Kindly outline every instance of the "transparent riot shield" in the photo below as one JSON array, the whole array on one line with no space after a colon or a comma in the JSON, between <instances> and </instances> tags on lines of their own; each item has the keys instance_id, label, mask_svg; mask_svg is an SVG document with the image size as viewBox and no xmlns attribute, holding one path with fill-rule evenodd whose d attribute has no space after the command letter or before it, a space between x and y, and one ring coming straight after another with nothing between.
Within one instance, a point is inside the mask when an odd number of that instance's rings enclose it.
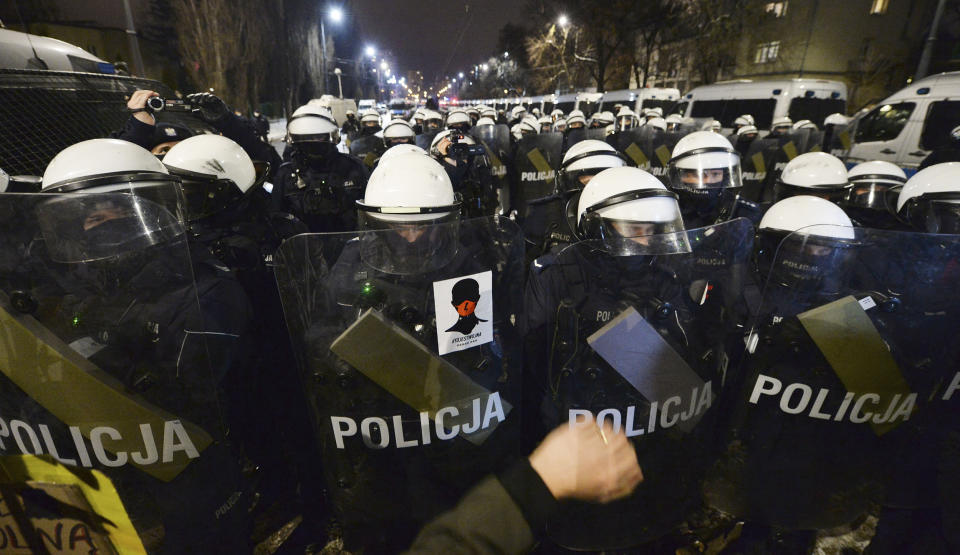
<instances>
[{"instance_id":1,"label":"transparent riot shield","mask_svg":"<svg viewBox=\"0 0 960 555\"><path fill-rule=\"evenodd\" d=\"M368 168L373 168L380 156L385 152L386 148L382 138L375 135L360 137L353 140L350 144L350 154L361 159Z\"/></svg>"},{"instance_id":2,"label":"transparent riot shield","mask_svg":"<svg viewBox=\"0 0 960 555\"><path fill-rule=\"evenodd\" d=\"M324 481L333 516L342 528L347 548L397 552L407 547L418 530L430 519L457 502L458 498L482 477L507 465L519 450L520 364L519 308L522 304L523 246L519 228L507 219L487 218L424 226L386 223L384 229L347 234L313 234L297 236L283 244L277 254L276 274L292 339L312 409L316 435L323 457ZM339 257L325 265L325 255L340 251Z\"/></svg>"},{"instance_id":3,"label":"transparent riot shield","mask_svg":"<svg viewBox=\"0 0 960 555\"><path fill-rule=\"evenodd\" d=\"M551 266L532 277L531 290L540 291L554 320L544 325L546 341L529 354L544 381L535 390L541 392L545 431L561 423L606 422L625 434L634 445L645 479L630 497L604 505L570 502L546 527L550 540L566 548L580 550L628 549L650 543L678 528L698 503L701 480L712 461L717 405L728 384L735 382L730 361L743 347L740 321L743 285L753 232L749 221L738 219L714 226L676 233L625 238L621 236L577 243L560 252ZM630 252L629 257L610 254Z\"/></svg>"},{"instance_id":4,"label":"transparent riot shield","mask_svg":"<svg viewBox=\"0 0 960 555\"><path fill-rule=\"evenodd\" d=\"M434 138L439 132L439 131L431 131L416 135L415 144L420 147L429 152L432 142Z\"/></svg>"},{"instance_id":5,"label":"transparent riot shield","mask_svg":"<svg viewBox=\"0 0 960 555\"><path fill-rule=\"evenodd\" d=\"M743 198L755 202L771 202L774 197L773 187L786 162L777 162L783 159L780 140L776 138L757 138L751 144L746 156L742 157L743 171Z\"/></svg>"},{"instance_id":6,"label":"transparent riot shield","mask_svg":"<svg viewBox=\"0 0 960 555\"><path fill-rule=\"evenodd\" d=\"M223 285L213 273L195 274L179 209L181 198L179 185L166 183L111 193L0 194L0 320L0 437L0 465L6 478L15 482L42 480L41 475L88 476L73 501L88 505L103 518L95 524L118 553L206 551L244 549L249 532L246 521L254 496L242 474L244 460L226 438L227 425L223 387L234 377L238 335L218 323L221 298L211 299L211 291ZM122 530L128 521L137 530L132 538ZM117 499L96 497L115 487ZM115 532L125 538L116 543Z\"/></svg>"},{"instance_id":7,"label":"transparent riot shield","mask_svg":"<svg viewBox=\"0 0 960 555\"><path fill-rule=\"evenodd\" d=\"M604 141L607 135L607 131L606 127L602 127L598 128L588 128L585 133L584 140L597 140Z\"/></svg>"},{"instance_id":8,"label":"transparent riot shield","mask_svg":"<svg viewBox=\"0 0 960 555\"><path fill-rule=\"evenodd\" d=\"M524 136L517 145L514 158L514 164L517 177L515 182L516 186L513 195L516 201L518 211L522 213L527 201L548 196L554 191L556 175L562 161L561 151L563 144L563 133L544 133Z\"/></svg>"},{"instance_id":9,"label":"transparent riot shield","mask_svg":"<svg viewBox=\"0 0 960 555\"><path fill-rule=\"evenodd\" d=\"M510 136L508 126L502 125L485 125L471 128L470 134L477 142L485 147L489 164L490 173L494 179L501 214L507 214L511 210L510 201L509 171L510 159Z\"/></svg>"},{"instance_id":10,"label":"transparent riot shield","mask_svg":"<svg viewBox=\"0 0 960 555\"><path fill-rule=\"evenodd\" d=\"M882 503L906 509L919 502L918 492L937 492L938 438L951 419L946 405L957 390L960 364L960 306L954 289L960 274L956 261L960 255L960 236L916 234L868 229L814 226L783 237L760 235L759 274L765 284L749 337L726 447L706 493L709 503L729 513L784 529L826 529L852 524Z\"/></svg>"},{"instance_id":11,"label":"transparent riot shield","mask_svg":"<svg viewBox=\"0 0 960 555\"><path fill-rule=\"evenodd\" d=\"M586 139L588 130L587 128L580 128L576 129L568 129L563 133L564 137L562 150L564 154L572 146Z\"/></svg>"}]
</instances>

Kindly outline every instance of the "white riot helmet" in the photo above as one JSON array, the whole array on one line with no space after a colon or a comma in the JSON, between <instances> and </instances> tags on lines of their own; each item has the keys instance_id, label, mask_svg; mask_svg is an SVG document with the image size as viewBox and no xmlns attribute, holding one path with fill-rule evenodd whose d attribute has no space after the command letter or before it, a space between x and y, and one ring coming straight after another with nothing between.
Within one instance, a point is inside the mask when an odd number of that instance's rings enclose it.
<instances>
[{"instance_id":1,"label":"white riot helmet","mask_svg":"<svg viewBox=\"0 0 960 555\"><path fill-rule=\"evenodd\" d=\"M850 186L847 196L840 204L854 215L860 224L870 227L888 227L894 223L892 219L895 213L898 196L907 181L904 171L896 165L886 161L872 161L859 164L848 171L848 179Z\"/></svg>"},{"instance_id":2,"label":"white riot helmet","mask_svg":"<svg viewBox=\"0 0 960 555\"><path fill-rule=\"evenodd\" d=\"M802 119L804 120L800 120L793 124L793 130L810 129L814 131L818 130L817 126L811 120L807 119Z\"/></svg>"},{"instance_id":3,"label":"white riot helmet","mask_svg":"<svg viewBox=\"0 0 960 555\"><path fill-rule=\"evenodd\" d=\"M645 125L665 132L667 129L667 125L666 121L662 118L658 116L655 116L649 119L648 119Z\"/></svg>"},{"instance_id":4,"label":"white riot helmet","mask_svg":"<svg viewBox=\"0 0 960 555\"><path fill-rule=\"evenodd\" d=\"M710 119L704 123L701 127L701 131L713 132L719 134L722 129L722 123L714 119Z\"/></svg>"},{"instance_id":5,"label":"white riot helmet","mask_svg":"<svg viewBox=\"0 0 960 555\"><path fill-rule=\"evenodd\" d=\"M376 110L368 109L361 112L360 122L361 128L380 128L381 122L380 114Z\"/></svg>"},{"instance_id":6,"label":"white riot helmet","mask_svg":"<svg viewBox=\"0 0 960 555\"><path fill-rule=\"evenodd\" d=\"M545 133L550 132L553 124L552 119L548 116L543 116L538 119L538 128L540 133Z\"/></svg>"},{"instance_id":7,"label":"white riot helmet","mask_svg":"<svg viewBox=\"0 0 960 555\"><path fill-rule=\"evenodd\" d=\"M534 107L530 112L530 113L538 118L540 117L541 113L539 108L538 107Z\"/></svg>"},{"instance_id":8,"label":"white riot helmet","mask_svg":"<svg viewBox=\"0 0 960 555\"><path fill-rule=\"evenodd\" d=\"M257 182L257 174L253 163L246 151L235 142L221 135L203 134L183 140L168 151L163 160L170 173L180 177L186 203L185 217L189 221L195 221L213 214L242 199Z\"/></svg>"},{"instance_id":9,"label":"white riot helmet","mask_svg":"<svg viewBox=\"0 0 960 555\"><path fill-rule=\"evenodd\" d=\"M823 123L825 128L830 125L845 125L849 122L849 118L841 113L833 113L826 117Z\"/></svg>"},{"instance_id":10,"label":"white riot helmet","mask_svg":"<svg viewBox=\"0 0 960 555\"><path fill-rule=\"evenodd\" d=\"M566 119L566 129L573 129L582 128L586 127L586 120L583 112L579 110L573 110Z\"/></svg>"},{"instance_id":11,"label":"white riot helmet","mask_svg":"<svg viewBox=\"0 0 960 555\"><path fill-rule=\"evenodd\" d=\"M565 132L567 123L566 120L562 118L555 121L553 125L553 132Z\"/></svg>"},{"instance_id":12,"label":"white riot helmet","mask_svg":"<svg viewBox=\"0 0 960 555\"><path fill-rule=\"evenodd\" d=\"M491 107L484 107L480 109L480 116L489 118L495 121L497 117L497 114L495 109Z\"/></svg>"},{"instance_id":13,"label":"white riot helmet","mask_svg":"<svg viewBox=\"0 0 960 555\"><path fill-rule=\"evenodd\" d=\"M325 115L312 113L305 113L298 116L292 116L288 122L287 127L288 142L296 147L297 151L312 157L322 157L331 155L337 152L336 147L340 140L340 129L332 118Z\"/></svg>"},{"instance_id":14,"label":"white riot helmet","mask_svg":"<svg viewBox=\"0 0 960 555\"><path fill-rule=\"evenodd\" d=\"M392 157L400 154L415 153L420 154L425 156L429 156L428 152L422 148L414 144L399 144L388 148L380 158L379 161L381 162L386 158Z\"/></svg>"},{"instance_id":15,"label":"white riot helmet","mask_svg":"<svg viewBox=\"0 0 960 555\"><path fill-rule=\"evenodd\" d=\"M735 131L739 130L742 126L752 125L748 119L744 116L740 116L735 119L733 123L733 127Z\"/></svg>"},{"instance_id":16,"label":"white riot helmet","mask_svg":"<svg viewBox=\"0 0 960 555\"><path fill-rule=\"evenodd\" d=\"M534 121L532 122L525 118L523 120L511 127L511 132L516 140L519 141L523 137L529 135L537 134L538 124Z\"/></svg>"},{"instance_id":17,"label":"white riot helmet","mask_svg":"<svg viewBox=\"0 0 960 555\"><path fill-rule=\"evenodd\" d=\"M551 119L555 122L559 119L562 119L564 115L563 111L559 109L554 109L551 113L550 115Z\"/></svg>"},{"instance_id":18,"label":"white riot helmet","mask_svg":"<svg viewBox=\"0 0 960 555\"><path fill-rule=\"evenodd\" d=\"M758 133L758 129L753 125L748 124L741 127L737 130L736 134L738 138L745 137L752 135L756 136Z\"/></svg>"},{"instance_id":19,"label":"white riot helmet","mask_svg":"<svg viewBox=\"0 0 960 555\"><path fill-rule=\"evenodd\" d=\"M526 110L523 105L518 105L511 109L510 116L511 122L519 119L526 115Z\"/></svg>"},{"instance_id":20,"label":"white riot helmet","mask_svg":"<svg viewBox=\"0 0 960 555\"><path fill-rule=\"evenodd\" d=\"M511 135L516 141L520 141L523 135L521 132L521 127L519 123L511 126L510 131Z\"/></svg>"},{"instance_id":21,"label":"white riot helmet","mask_svg":"<svg viewBox=\"0 0 960 555\"><path fill-rule=\"evenodd\" d=\"M787 116L775 118L771 125L771 133L784 133L788 132L792 129L793 123L792 119Z\"/></svg>"},{"instance_id":22,"label":"white riot helmet","mask_svg":"<svg viewBox=\"0 0 960 555\"><path fill-rule=\"evenodd\" d=\"M520 123L522 124L526 124L537 132L539 132L539 123L538 118L532 115L528 114L523 117Z\"/></svg>"},{"instance_id":23,"label":"white riot helmet","mask_svg":"<svg viewBox=\"0 0 960 555\"><path fill-rule=\"evenodd\" d=\"M476 126L478 127L486 125L496 125L496 122L492 118L485 116L483 116L477 121Z\"/></svg>"},{"instance_id":24,"label":"white riot helmet","mask_svg":"<svg viewBox=\"0 0 960 555\"><path fill-rule=\"evenodd\" d=\"M775 188L774 196L777 201L797 195L805 195L818 196L838 203L845 198L849 186L846 168L843 162L834 156L823 152L809 152L797 156L786 165Z\"/></svg>"},{"instance_id":25,"label":"white riot helmet","mask_svg":"<svg viewBox=\"0 0 960 555\"><path fill-rule=\"evenodd\" d=\"M898 215L916 229L932 233L960 234L960 162L948 162L930 166L914 174L906 183L900 193L896 205Z\"/></svg>"},{"instance_id":26,"label":"white riot helmet","mask_svg":"<svg viewBox=\"0 0 960 555\"><path fill-rule=\"evenodd\" d=\"M618 112L616 116L616 124L618 130L623 131L631 129L637 126L639 121L633 110L627 107L622 107Z\"/></svg>"},{"instance_id":27,"label":"white riot helmet","mask_svg":"<svg viewBox=\"0 0 960 555\"><path fill-rule=\"evenodd\" d=\"M110 195L90 194L56 196L37 205L36 216L50 256L55 262L74 263L97 261L167 242L183 235L181 212L181 195L177 177L171 175L158 158L138 145L123 140L106 138L88 140L66 147L52 159L45 170L42 181L42 193L115 193Z\"/></svg>"},{"instance_id":28,"label":"white riot helmet","mask_svg":"<svg viewBox=\"0 0 960 555\"><path fill-rule=\"evenodd\" d=\"M699 131L687 135L680 139L674 148L669 164L670 181L674 190L693 190L736 188L742 186L740 156L725 137L717 133L706 131Z\"/></svg>"},{"instance_id":29,"label":"white riot helmet","mask_svg":"<svg viewBox=\"0 0 960 555\"><path fill-rule=\"evenodd\" d=\"M608 254L618 256L665 254L689 252L689 245L683 232L684 226L675 195L666 189L658 179L640 168L618 167L605 170L596 175L584 188L579 198L577 229L581 239L600 240Z\"/></svg>"},{"instance_id":30,"label":"white riot helmet","mask_svg":"<svg viewBox=\"0 0 960 555\"><path fill-rule=\"evenodd\" d=\"M454 193L450 178L442 166L432 158L415 152L398 154L381 160L369 177L363 200L357 201L360 229L369 231L360 235L360 254L364 263L383 272L402 275L429 272L447 264L457 252L460 203Z\"/></svg>"},{"instance_id":31,"label":"white riot helmet","mask_svg":"<svg viewBox=\"0 0 960 555\"><path fill-rule=\"evenodd\" d=\"M457 110L450 113L447 118L447 129L457 129L462 132L467 132L471 126L472 122L469 116L466 112Z\"/></svg>"},{"instance_id":32,"label":"white riot helmet","mask_svg":"<svg viewBox=\"0 0 960 555\"><path fill-rule=\"evenodd\" d=\"M438 131L443 127L443 119L441 114L432 110L424 110L423 115L423 133Z\"/></svg>"},{"instance_id":33,"label":"white riot helmet","mask_svg":"<svg viewBox=\"0 0 960 555\"><path fill-rule=\"evenodd\" d=\"M665 122L668 130L672 131L676 130L684 123L682 115L678 114L670 114L665 118Z\"/></svg>"},{"instance_id":34,"label":"white riot helmet","mask_svg":"<svg viewBox=\"0 0 960 555\"><path fill-rule=\"evenodd\" d=\"M313 114L332 118L332 113L328 107L319 106L312 104L306 104L296 109L291 115L291 119L306 114Z\"/></svg>"},{"instance_id":35,"label":"white riot helmet","mask_svg":"<svg viewBox=\"0 0 960 555\"><path fill-rule=\"evenodd\" d=\"M655 108L650 108L644 111L645 112L645 116L648 120L654 117L658 117L663 118L663 108L659 107L653 107Z\"/></svg>"},{"instance_id":36,"label":"white riot helmet","mask_svg":"<svg viewBox=\"0 0 960 555\"><path fill-rule=\"evenodd\" d=\"M604 128L615 123L615 118L611 111L602 111L598 112L592 116L592 121L596 124L595 127L602 127Z\"/></svg>"},{"instance_id":37,"label":"white riot helmet","mask_svg":"<svg viewBox=\"0 0 960 555\"><path fill-rule=\"evenodd\" d=\"M413 144L415 141L415 134L413 129L408 122L402 119L396 119L387 124L383 131L383 137L384 143L387 148L401 144Z\"/></svg>"},{"instance_id":38,"label":"white riot helmet","mask_svg":"<svg viewBox=\"0 0 960 555\"><path fill-rule=\"evenodd\" d=\"M626 160L615 148L603 141L592 139L588 139L576 143L569 148L565 154L559 170L557 174L558 192L567 193L582 189L591 179L602 171L610 168L627 166Z\"/></svg>"},{"instance_id":39,"label":"white riot helmet","mask_svg":"<svg viewBox=\"0 0 960 555\"><path fill-rule=\"evenodd\" d=\"M757 268L763 278L768 278L777 284L791 289L827 294L833 293L841 287L855 260L856 235L852 222L840 207L822 198L802 195L788 198L777 202L767 210L758 227L757 239L755 243Z\"/></svg>"}]
</instances>

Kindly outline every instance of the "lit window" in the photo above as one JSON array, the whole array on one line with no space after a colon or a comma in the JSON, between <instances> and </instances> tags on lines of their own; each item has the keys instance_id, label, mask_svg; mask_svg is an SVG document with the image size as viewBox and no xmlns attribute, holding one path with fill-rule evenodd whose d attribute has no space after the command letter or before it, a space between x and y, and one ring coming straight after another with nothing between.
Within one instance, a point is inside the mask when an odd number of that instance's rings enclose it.
<instances>
[{"instance_id":1,"label":"lit window","mask_svg":"<svg viewBox=\"0 0 960 555\"><path fill-rule=\"evenodd\" d=\"M870 14L872 15L874 14L881 15L886 13L889 5L889 0L873 0L871 5Z\"/></svg>"},{"instance_id":2,"label":"lit window","mask_svg":"<svg viewBox=\"0 0 960 555\"><path fill-rule=\"evenodd\" d=\"M786 15L787 11L788 1L780 1L778 2L768 2L765 6L765 12L773 15L778 18Z\"/></svg>"},{"instance_id":3,"label":"lit window","mask_svg":"<svg viewBox=\"0 0 960 555\"><path fill-rule=\"evenodd\" d=\"M780 46L780 41L773 41L775 42L763 43L757 46L754 63L765 63L777 60Z\"/></svg>"}]
</instances>

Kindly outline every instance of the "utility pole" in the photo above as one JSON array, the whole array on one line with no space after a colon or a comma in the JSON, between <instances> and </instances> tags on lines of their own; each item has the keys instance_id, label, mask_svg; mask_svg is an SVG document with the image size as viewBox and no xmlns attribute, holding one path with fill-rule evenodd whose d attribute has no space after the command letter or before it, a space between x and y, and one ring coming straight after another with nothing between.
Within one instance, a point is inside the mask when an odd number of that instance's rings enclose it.
<instances>
[{"instance_id":1,"label":"utility pole","mask_svg":"<svg viewBox=\"0 0 960 555\"><path fill-rule=\"evenodd\" d=\"M914 80L918 80L926 76L928 71L933 51L933 48L937 38L937 34L940 22L945 5L945 0L939 0L934 16L931 28L924 47Z\"/></svg>"},{"instance_id":2,"label":"utility pole","mask_svg":"<svg viewBox=\"0 0 960 555\"><path fill-rule=\"evenodd\" d=\"M125 13L126 27L125 31L128 37L130 48L133 58L134 67L130 70L134 75L145 76L145 71L134 24L132 14L130 7L129 0L123 0Z\"/></svg>"}]
</instances>

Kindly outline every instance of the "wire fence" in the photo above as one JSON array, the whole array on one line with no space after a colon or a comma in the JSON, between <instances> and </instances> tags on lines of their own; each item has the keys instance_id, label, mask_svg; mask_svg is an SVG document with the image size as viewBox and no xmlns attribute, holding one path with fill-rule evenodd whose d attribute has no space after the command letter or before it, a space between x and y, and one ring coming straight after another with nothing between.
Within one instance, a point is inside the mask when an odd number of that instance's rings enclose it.
<instances>
[{"instance_id":1,"label":"wire fence","mask_svg":"<svg viewBox=\"0 0 960 555\"><path fill-rule=\"evenodd\" d=\"M164 84L153 80L115 75L34 70L0 69L0 167L10 175L41 175L51 159L63 148L84 140L109 136L112 132L122 130L129 115L125 103L132 92L138 89L154 90L166 98L177 98L175 92ZM159 121L192 120L188 127L203 125L200 120L189 115L162 112L158 117Z\"/></svg>"}]
</instances>

